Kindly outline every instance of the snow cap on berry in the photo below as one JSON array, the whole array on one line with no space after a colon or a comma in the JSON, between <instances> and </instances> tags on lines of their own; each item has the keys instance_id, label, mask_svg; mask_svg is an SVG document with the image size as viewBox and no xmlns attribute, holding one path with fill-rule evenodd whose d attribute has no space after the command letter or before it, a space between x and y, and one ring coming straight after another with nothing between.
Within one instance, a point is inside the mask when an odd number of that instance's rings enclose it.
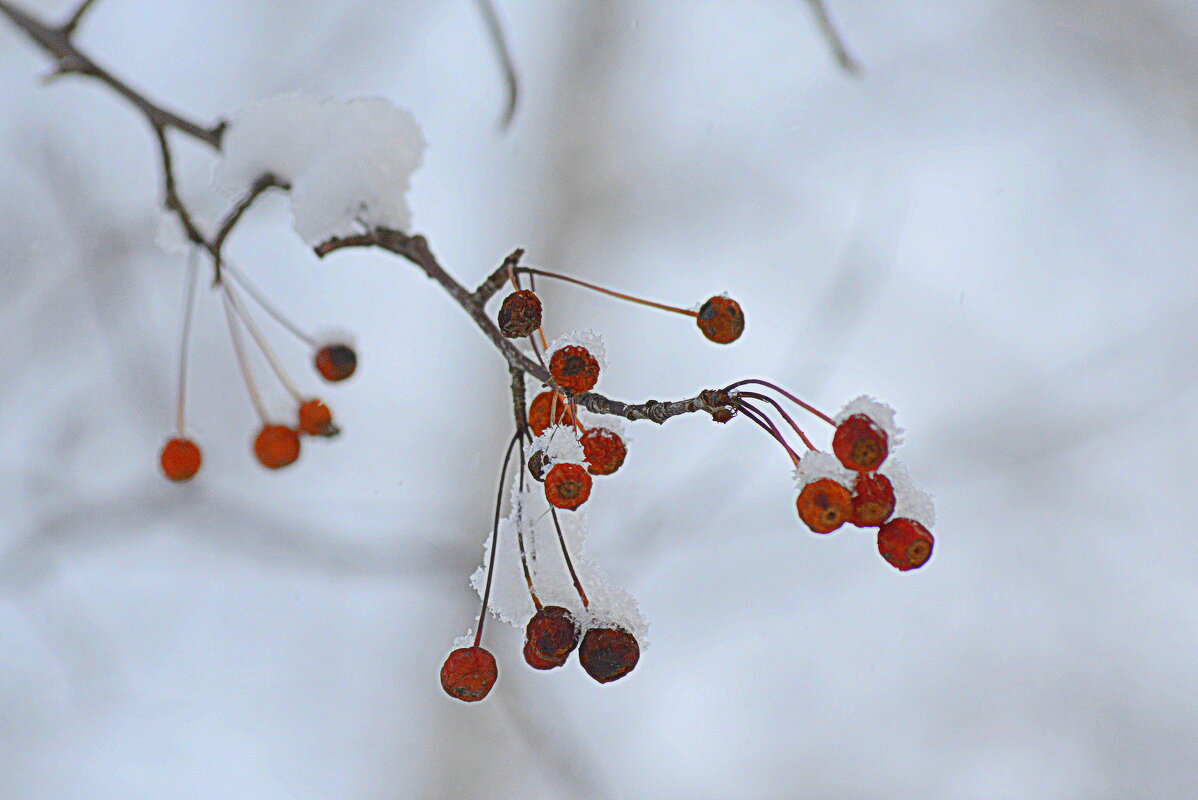
<instances>
[{"instance_id":1,"label":"snow cap on berry","mask_svg":"<svg viewBox=\"0 0 1198 800\"><path fill-rule=\"evenodd\" d=\"M892 453L903 442L903 429L895 423L895 411L892 407L869 396L863 395L847 403L833 418L834 422L838 426L850 417L859 414L866 416L886 435L889 452Z\"/></svg>"},{"instance_id":2,"label":"snow cap on berry","mask_svg":"<svg viewBox=\"0 0 1198 800\"><path fill-rule=\"evenodd\" d=\"M597 362L601 371L607 368L606 352L602 337L591 329L582 329L570 332L556 339L550 344L545 356L547 361L552 358L553 353L566 346L578 346L586 349Z\"/></svg>"},{"instance_id":3,"label":"snow cap on berry","mask_svg":"<svg viewBox=\"0 0 1198 800\"><path fill-rule=\"evenodd\" d=\"M542 451L550 466L564 463L585 466L586 462L584 451L573 427L558 425L549 427L545 432L526 443L524 449L526 458L530 458L535 451Z\"/></svg>"},{"instance_id":4,"label":"snow cap on berry","mask_svg":"<svg viewBox=\"0 0 1198 800\"><path fill-rule=\"evenodd\" d=\"M896 502L893 518L901 517L915 520L930 529L935 526L936 518L934 503L932 496L918 487L903 463L890 458L879 472L890 480L894 490Z\"/></svg>"},{"instance_id":5,"label":"snow cap on berry","mask_svg":"<svg viewBox=\"0 0 1198 800\"><path fill-rule=\"evenodd\" d=\"M812 451L807 453L801 458L799 466L793 472L796 485L800 490L808 484L824 478L831 479L847 487L851 487L856 477L856 473L844 467L833 454L819 451Z\"/></svg>"}]
</instances>

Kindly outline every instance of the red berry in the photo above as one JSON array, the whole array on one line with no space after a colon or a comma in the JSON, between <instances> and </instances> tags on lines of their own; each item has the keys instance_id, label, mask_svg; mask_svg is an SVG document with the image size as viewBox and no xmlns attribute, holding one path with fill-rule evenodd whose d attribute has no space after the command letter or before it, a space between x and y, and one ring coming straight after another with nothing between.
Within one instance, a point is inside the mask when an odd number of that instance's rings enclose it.
<instances>
[{"instance_id":1,"label":"red berry","mask_svg":"<svg viewBox=\"0 0 1198 800\"><path fill-rule=\"evenodd\" d=\"M639 645L632 633L616 628L591 628L584 636L579 649L579 657L581 665L590 676L600 683L607 683L625 676L635 668L639 660Z\"/></svg>"},{"instance_id":2,"label":"red berry","mask_svg":"<svg viewBox=\"0 0 1198 800\"><path fill-rule=\"evenodd\" d=\"M567 401L555 392L547 391L537 395L530 404L528 414L529 424L534 434L540 436L551 424L568 425L573 425L573 419ZM556 418L551 421L551 414ZM556 406L556 411L551 410Z\"/></svg>"},{"instance_id":3,"label":"red berry","mask_svg":"<svg viewBox=\"0 0 1198 800\"><path fill-rule=\"evenodd\" d=\"M620 436L606 428L597 427L586 430L580 438L589 472L595 475L608 475L617 471L624 461L627 454L626 446Z\"/></svg>"},{"instance_id":4,"label":"red berry","mask_svg":"<svg viewBox=\"0 0 1198 800\"><path fill-rule=\"evenodd\" d=\"M906 518L896 518L882 526L878 533L878 549L882 556L893 566L902 571L918 568L928 561L932 553L934 540L927 528L917 521Z\"/></svg>"},{"instance_id":5,"label":"red berry","mask_svg":"<svg viewBox=\"0 0 1198 800\"><path fill-rule=\"evenodd\" d=\"M548 502L555 507L570 510L576 509L588 499L592 486L592 479L585 469L578 464L561 463L553 466L549 471L545 480L545 492Z\"/></svg>"},{"instance_id":6,"label":"red berry","mask_svg":"<svg viewBox=\"0 0 1198 800\"><path fill-rule=\"evenodd\" d=\"M839 424L833 438L833 452L845 467L860 472L872 472L880 466L888 455L888 438L886 433L867 416L863 414L854 414Z\"/></svg>"},{"instance_id":7,"label":"red berry","mask_svg":"<svg viewBox=\"0 0 1198 800\"><path fill-rule=\"evenodd\" d=\"M590 391L597 382L600 370L599 364L586 348L576 345L566 345L553 352L549 366L549 370L560 389L574 395Z\"/></svg>"},{"instance_id":8,"label":"red berry","mask_svg":"<svg viewBox=\"0 0 1198 800\"><path fill-rule=\"evenodd\" d=\"M497 316L498 325L502 334L508 338L520 338L529 336L542 326L542 304L536 294L528 290L519 290L507 296L504 300Z\"/></svg>"},{"instance_id":9,"label":"red berry","mask_svg":"<svg viewBox=\"0 0 1198 800\"><path fill-rule=\"evenodd\" d=\"M894 511L896 502L894 490L890 480L884 475L876 473L859 473L856 479L852 496L853 515L851 522L860 527L874 527L883 525Z\"/></svg>"},{"instance_id":10,"label":"red berry","mask_svg":"<svg viewBox=\"0 0 1198 800\"><path fill-rule=\"evenodd\" d=\"M357 358L355 350L346 344L330 344L323 347L318 351L315 357L315 367L327 382L339 382L347 379L354 374L357 364Z\"/></svg>"},{"instance_id":11,"label":"red berry","mask_svg":"<svg viewBox=\"0 0 1198 800\"><path fill-rule=\"evenodd\" d=\"M549 669L563 665L579 642L579 633L577 624L568 610L558 606L545 606L536 612L526 627L524 650L524 656L527 663L537 669Z\"/></svg>"},{"instance_id":12,"label":"red berry","mask_svg":"<svg viewBox=\"0 0 1198 800\"><path fill-rule=\"evenodd\" d=\"M160 457L161 468L168 479L177 482L187 481L199 472L202 462L202 456L200 448L190 439L182 438L173 438L166 443L161 452Z\"/></svg>"},{"instance_id":13,"label":"red berry","mask_svg":"<svg viewBox=\"0 0 1198 800\"><path fill-rule=\"evenodd\" d=\"M727 344L737 340L743 332L745 324L743 311L737 302L727 297L716 296L709 299L701 306L696 319L698 326L706 337L715 343Z\"/></svg>"},{"instance_id":14,"label":"red berry","mask_svg":"<svg viewBox=\"0 0 1198 800\"><path fill-rule=\"evenodd\" d=\"M450 653L440 670L440 678L443 689L452 697L467 702L475 702L485 698L497 680L497 666L493 654L481 647L475 646L457 649Z\"/></svg>"},{"instance_id":15,"label":"red berry","mask_svg":"<svg viewBox=\"0 0 1198 800\"><path fill-rule=\"evenodd\" d=\"M844 486L832 479L827 478L814 481L804 486L797 499L796 503L800 519L815 533L830 533L851 519L853 507L850 492Z\"/></svg>"},{"instance_id":16,"label":"red berry","mask_svg":"<svg viewBox=\"0 0 1198 800\"><path fill-rule=\"evenodd\" d=\"M301 431L311 436L327 436L337 432L332 423L332 414L328 406L318 399L311 399L301 405L298 414L298 426Z\"/></svg>"},{"instance_id":17,"label":"red berry","mask_svg":"<svg viewBox=\"0 0 1198 800\"><path fill-rule=\"evenodd\" d=\"M298 435L295 430L281 425L265 425L261 430L256 438L254 445L254 451L257 458L262 465L271 469L277 469L290 465L298 459L300 451L300 443Z\"/></svg>"}]
</instances>

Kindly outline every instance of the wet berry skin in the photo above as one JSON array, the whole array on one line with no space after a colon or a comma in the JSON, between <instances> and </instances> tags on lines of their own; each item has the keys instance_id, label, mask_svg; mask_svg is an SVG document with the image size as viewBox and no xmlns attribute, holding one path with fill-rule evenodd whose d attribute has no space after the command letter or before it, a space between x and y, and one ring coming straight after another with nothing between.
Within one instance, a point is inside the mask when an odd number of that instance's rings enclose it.
<instances>
[{"instance_id":1,"label":"wet berry skin","mask_svg":"<svg viewBox=\"0 0 1198 800\"><path fill-rule=\"evenodd\" d=\"M591 628L585 635L579 648L579 660L585 671L594 679L600 683L607 683L620 679L632 671L638 663L640 653L638 641L631 633L618 628Z\"/></svg>"},{"instance_id":2,"label":"wet berry skin","mask_svg":"<svg viewBox=\"0 0 1198 800\"><path fill-rule=\"evenodd\" d=\"M476 702L485 698L497 680L497 664L492 654L483 648L476 646L456 649L449 654L440 671L440 678L443 689L453 698L467 702Z\"/></svg>"},{"instance_id":3,"label":"wet berry skin","mask_svg":"<svg viewBox=\"0 0 1198 800\"><path fill-rule=\"evenodd\" d=\"M542 304L536 294L528 290L519 290L507 296L504 300L497 316L498 325L502 334L508 338L521 338L529 336L542 326Z\"/></svg>"},{"instance_id":4,"label":"wet berry skin","mask_svg":"<svg viewBox=\"0 0 1198 800\"><path fill-rule=\"evenodd\" d=\"M537 669L550 669L561 666L566 662L571 652L577 647L579 640L578 625L569 611L561 606L545 606L536 612L527 624L525 634L524 656L527 663Z\"/></svg>"}]
</instances>

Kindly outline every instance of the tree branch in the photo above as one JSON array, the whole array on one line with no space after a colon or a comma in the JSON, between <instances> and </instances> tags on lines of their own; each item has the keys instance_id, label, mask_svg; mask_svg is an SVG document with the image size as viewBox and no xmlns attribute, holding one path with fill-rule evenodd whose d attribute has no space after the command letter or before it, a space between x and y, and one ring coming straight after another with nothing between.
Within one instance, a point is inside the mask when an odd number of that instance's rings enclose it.
<instances>
[{"instance_id":1,"label":"tree branch","mask_svg":"<svg viewBox=\"0 0 1198 800\"><path fill-rule=\"evenodd\" d=\"M476 0L484 20L504 77L507 90L507 102L500 120L500 128L503 132L510 126L516 110L519 94L519 83L515 68L497 12L491 0Z\"/></svg>"},{"instance_id":2,"label":"tree branch","mask_svg":"<svg viewBox=\"0 0 1198 800\"><path fill-rule=\"evenodd\" d=\"M854 75L859 74L861 70L860 66L848 51L844 42L835 27L823 0L807 0L816 17L817 24L832 50L840 66L847 72Z\"/></svg>"},{"instance_id":3,"label":"tree branch","mask_svg":"<svg viewBox=\"0 0 1198 800\"><path fill-rule=\"evenodd\" d=\"M97 0L82 0L72 15L61 27L62 32L68 35L72 34L93 5Z\"/></svg>"}]
</instances>

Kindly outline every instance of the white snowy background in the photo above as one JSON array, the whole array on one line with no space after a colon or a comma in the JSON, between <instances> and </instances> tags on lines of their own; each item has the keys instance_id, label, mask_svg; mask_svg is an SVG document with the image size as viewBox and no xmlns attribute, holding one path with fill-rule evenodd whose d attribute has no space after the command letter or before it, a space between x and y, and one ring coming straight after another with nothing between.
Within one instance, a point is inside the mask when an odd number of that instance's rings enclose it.
<instances>
[{"instance_id":1,"label":"white snowy background","mask_svg":"<svg viewBox=\"0 0 1198 800\"><path fill-rule=\"evenodd\" d=\"M346 386L319 387L302 347L274 333L290 366L331 404L345 432L337 442L308 442L297 466L269 475L250 458L254 416L238 378L215 294L202 292L196 321L191 426L208 459L192 485L170 486L156 471L157 448L170 432L184 256L160 249L157 156L144 122L112 93L79 78L41 84L47 60L8 23L0 24L0 781L5 800L508 798L858 798L930 800L1192 798L1198 791L1198 548L1193 531L1198 373L1198 6L1187 0L831 0L833 14L866 72L855 80L836 70L805 3L789 0L547 2L498 0L523 79L522 105L508 134L496 133L503 91L481 20L469 0L175 0L101 0L79 34L98 59L162 102L207 121L279 92L382 96L413 110L430 145L409 197L414 223L455 276L472 285L518 245L533 263L685 306L727 289L748 313L744 339L726 349L707 343L688 321L545 283L548 334L589 327L604 333L610 361L599 388L625 400L677 398L742 377L768 376L830 411L864 392L893 404L907 435L901 458L937 500L936 553L925 569L901 575L882 562L868 533L813 537L797 523L789 460L745 419L722 428L697 417L635 426L627 465L590 500L591 548L605 571L639 598L653 644L629 678L601 687L572 665L545 675L524 667L515 629L489 626L501 680L484 704L452 702L436 683L440 661L477 612L471 587L510 429L506 371L466 317L409 264L382 253L341 252L319 263L292 229L286 198L273 195L254 208L229 245L233 259L306 326L354 331L360 371ZM183 194L209 215L223 207L205 148L179 140ZM27 0L39 14L63 15L61 0Z\"/></svg>"}]
</instances>

